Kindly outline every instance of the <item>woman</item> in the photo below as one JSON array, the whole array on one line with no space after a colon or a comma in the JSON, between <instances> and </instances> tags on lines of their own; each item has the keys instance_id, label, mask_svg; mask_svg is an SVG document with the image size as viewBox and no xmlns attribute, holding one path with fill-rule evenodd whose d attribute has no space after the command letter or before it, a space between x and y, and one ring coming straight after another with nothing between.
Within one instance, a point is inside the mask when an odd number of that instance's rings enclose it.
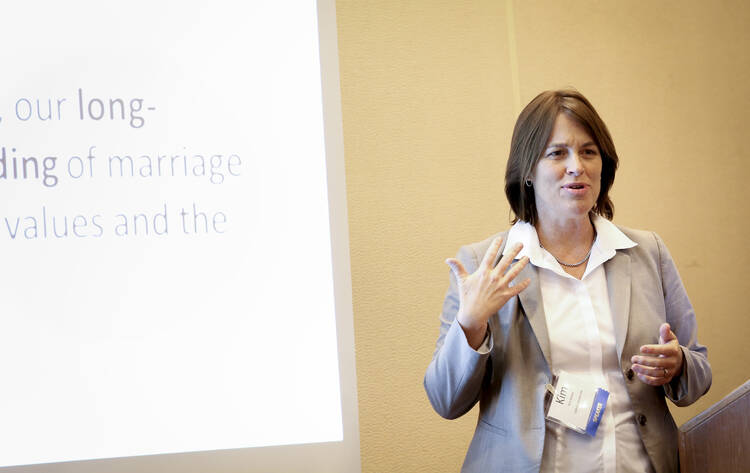
<instances>
[{"instance_id":1,"label":"woman","mask_svg":"<svg viewBox=\"0 0 750 473\"><path fill-rule=\"evenodd\" d=\"M677 430L664 398L681 407L693 403L709 389L712 378L705 347L697 343L695 316L674 264L662 240L654 233L623 228L612 225L613 205L608 195L619 161L608 129L587 99L574 90L543 92L521 112L514 130L506 173L505 191L516 218L511 229L482 242L462 247L457 257L446 260L451 268L451 283L444 304L436 350L425 376L425 389L435 410L445 418L457 418L480 402L479 421L463 465L462 472L530 471L581 472L678 472ZM545 386L560 369L605 387L610 394L597 434L593 438L544 419Z\"/></svg>"}]
</instances>

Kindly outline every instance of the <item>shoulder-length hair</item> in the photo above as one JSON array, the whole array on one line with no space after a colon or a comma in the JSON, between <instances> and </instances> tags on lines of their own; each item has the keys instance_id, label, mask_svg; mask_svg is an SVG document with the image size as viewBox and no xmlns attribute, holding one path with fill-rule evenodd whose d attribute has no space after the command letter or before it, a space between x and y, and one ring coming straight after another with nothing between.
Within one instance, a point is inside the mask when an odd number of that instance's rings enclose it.
<instances>
[{"instance_id":1,"label":"shoulder-length hair","mask_svg":"<svg viewBox=\"0 0 750 473\"><path fill-rule=\"evenodd\" d=\"M601 190L596 202L591 211L611 220L614 214L614 206L608 194L613 183L618 163L618 158L613 141L606 125L586 98L576 90L554 90L542 92L523 109L514 127L505 178L505 193L515 216L513 222L520 220L535 224L538 218L533 187L525 185L526 180L531 178L534 169L543 153L553 129L556 118L560 113L564 113L583 127L591 136L599 149L602 161Z\"/></svg>"}]
</instances>

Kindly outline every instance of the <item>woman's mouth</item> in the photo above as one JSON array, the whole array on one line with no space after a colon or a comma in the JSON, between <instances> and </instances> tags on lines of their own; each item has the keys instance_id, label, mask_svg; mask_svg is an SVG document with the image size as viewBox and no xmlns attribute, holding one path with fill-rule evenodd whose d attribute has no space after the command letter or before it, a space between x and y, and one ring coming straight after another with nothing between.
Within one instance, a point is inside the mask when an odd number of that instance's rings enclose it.
<instances>
[{"instance_id":1,"label":"woman's mouth","mask_svg":"<svg viewBox=\"0 0 750 473\"><path fill-rule=\"evenodd\" d=\"M562 187L571 195L576 196L587 194L586 193L588 186L589 185L582 183L570 183L572 184L567 184Z\"/></svg>"}]
</instances>

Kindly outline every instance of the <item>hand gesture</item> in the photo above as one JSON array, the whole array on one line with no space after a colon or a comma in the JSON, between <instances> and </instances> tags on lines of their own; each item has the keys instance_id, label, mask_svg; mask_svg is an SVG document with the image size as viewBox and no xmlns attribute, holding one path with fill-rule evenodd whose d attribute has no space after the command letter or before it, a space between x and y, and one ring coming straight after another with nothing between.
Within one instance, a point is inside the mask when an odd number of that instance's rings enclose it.
<instances>
[{"instance_id":1,"label":"hand gesture","mask_svg":"<svg viewBox=\"0 0 750 473\"><path fill-rule=\"evenodd\" d=\"M668 383L675 377L682 373L683 363L683 353L676 336L667 322L660 326L659 333L659 345L645 345L640 348L640 354L631 357L632 368L642 382L654 386L660 386Z\"/></svg>"},{"instance_id":2,"label":"hand gesture","mask_svg":"<svg viewBox=\"0 0 750 473\"><path fill-rule=\"evenodd\" d=\"M511 285L514 279L528 263L528 257L524 257L508 270L509 266L522 247L520 242L513 249L503 257L494 269L492 266L503 239L498 237L492 243L486 252L477 270L473 274L468 274L461 262L454 258L450 258L445 261L451 268L457 280L460 304L458 313L456 317L465 334L470 345L474 349L478 348L484 338L488 319L504 306L506 302L517 295L529 285L530 279Z\"/></svg>"}]
</instances>

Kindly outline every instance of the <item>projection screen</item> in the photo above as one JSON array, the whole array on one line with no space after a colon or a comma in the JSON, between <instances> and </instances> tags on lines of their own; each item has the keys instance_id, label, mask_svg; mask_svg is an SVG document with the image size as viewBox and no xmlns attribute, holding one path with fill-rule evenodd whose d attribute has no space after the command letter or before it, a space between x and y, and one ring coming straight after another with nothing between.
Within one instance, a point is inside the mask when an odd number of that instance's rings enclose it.
<instances>
[{"instance_id":1,"label":"projection screen","mask_svg":"<svg viewBox=\"0 0 750 473\"><path fill-rule=\"evenodd\" d=\"M0 346L0 471L7 472L356 472L360 471L347 225L334 1L112 1L14 1L2 6L0 98L0 234L3 252Z\"/></svg>"}]
</instances>

